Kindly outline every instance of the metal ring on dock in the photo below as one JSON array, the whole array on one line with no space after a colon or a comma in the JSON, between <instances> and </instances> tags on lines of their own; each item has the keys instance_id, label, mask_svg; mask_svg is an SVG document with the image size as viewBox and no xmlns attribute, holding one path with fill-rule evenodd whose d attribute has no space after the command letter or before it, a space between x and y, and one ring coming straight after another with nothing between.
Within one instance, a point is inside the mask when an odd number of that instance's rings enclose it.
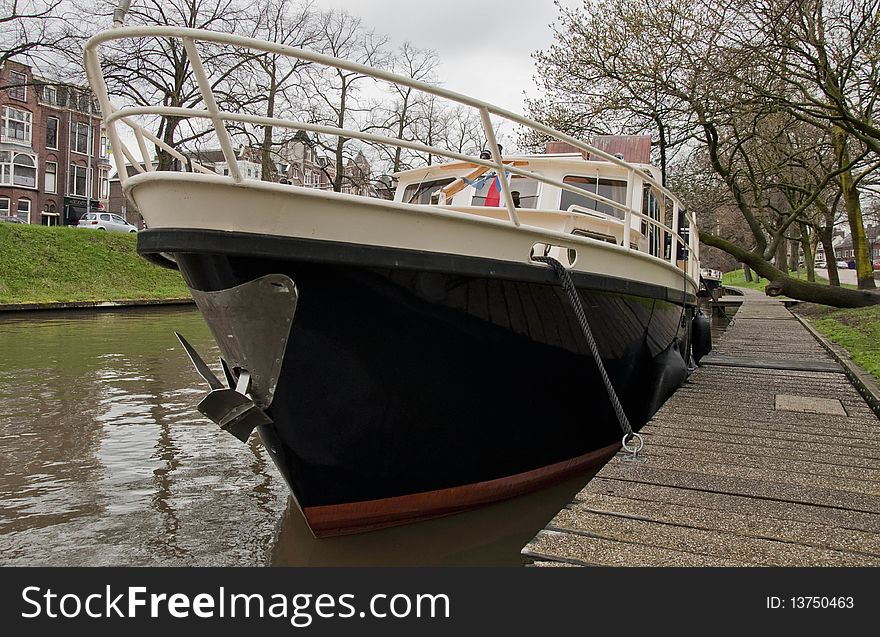
<instances>
[{"instance_id":1,"label":"metal ring on dock","mask_svg":"<svg viewBox=\"0 0 880 637\"><path fill-rule=\"evenodd\" d=\"M621 461L628 462L644 462L645 458L638 455L644 446L644 439L640 434L632 432L624 435L621 442L622 448L629 455L624 455L621 459ZM627 445L627 439L637 440L637 445L635 444L631 447Z\"/></svg>"}]
</instances>

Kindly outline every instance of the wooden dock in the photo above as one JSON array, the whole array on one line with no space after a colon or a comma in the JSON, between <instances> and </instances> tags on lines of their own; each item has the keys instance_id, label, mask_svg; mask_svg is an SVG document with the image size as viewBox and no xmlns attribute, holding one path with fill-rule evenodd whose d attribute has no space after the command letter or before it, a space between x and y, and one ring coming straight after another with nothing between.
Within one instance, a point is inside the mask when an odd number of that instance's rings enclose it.
<instances>
[{"instance_id":1,"label":"wooden dock","mask_svg":"<svg viewBox=\"0 0 880 637\"><path fill-rule=\"evenodd\" d=\"M627 463L615 457L523 550L523 556L536 566L857 566L880 565L880 422L835 361L803 325L779 302L747 291L734 321L703 365L643 429L645 463Z\"/></svg>"}]
</instances>

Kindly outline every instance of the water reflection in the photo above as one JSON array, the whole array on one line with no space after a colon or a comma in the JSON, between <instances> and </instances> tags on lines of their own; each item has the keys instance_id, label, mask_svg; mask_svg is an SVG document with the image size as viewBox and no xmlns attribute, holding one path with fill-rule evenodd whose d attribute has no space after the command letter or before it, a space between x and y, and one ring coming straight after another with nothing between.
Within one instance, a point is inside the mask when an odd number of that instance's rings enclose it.
<instances>
[{"instance_id":1,"label":"water reflection","mask_svg":"<svg viewBox=\"0 0 880 637\"><path fill-rule=\"evenodd\" d=\"M520 564L519 550L578 490L583 480L466 514L354 536L321 540L313 537L256 435L245 446L199 415L194 407L205 390L172 334L180 330L210 362L219 355L206 326L195 308L0 315L0 565L291 565ZM716 318L712 328L723 328L727 322Z\"/></svg>"},{"instance_id":2,"label":"water reflection","mask_svg":"<svg viewBox=\"0 0 880 637\"><path fill-rule=\"evenodd\" d=\"M570 502L587 481L587 477L578 477L538 492L464 513L428 521L343 537L318 539L313 536L294 500L290 498L283 516L279 522L268 558L268 564L274 566L394 566L435 565L518 566L522 564L520 549L538 533L564 506Z\"/></svg>"},{"instance_id":3,"label":"water reflection","mask_svg":"<svg viewBox=\"0 0 880 637\"><path fill-rule=\"evenodd\" d=\"M113 312L75 312L3 316L0 321L0 564L261 564L287 491L274 472L262 447L253 439L247 448L198 415L194 407L204 390L174 338L173 330L183 331L199 350L216 359L217 351L199 314L193 309L150 309Z\"/></svg>"}]
</instances>

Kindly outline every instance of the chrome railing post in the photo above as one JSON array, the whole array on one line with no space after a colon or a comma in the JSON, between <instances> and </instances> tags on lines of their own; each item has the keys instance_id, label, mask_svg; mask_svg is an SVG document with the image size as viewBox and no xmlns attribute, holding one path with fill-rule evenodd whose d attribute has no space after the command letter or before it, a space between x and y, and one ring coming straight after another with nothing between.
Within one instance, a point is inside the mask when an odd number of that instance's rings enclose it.
<instances>
[{"instance_id":1,"label":"chrome railing post","mask_svg":"<svg viewBox=\"0 0 880 637\"><path fill-rule=\"evenodd\" d=\"M222 150L232 177L235 183L240 183L242 178L230 137L209 83L193 39L184 37L183 42L187 55L192 65L194 74L197 80L203 100L210 115Z\"/></svg>"},{"instance_id":2,"label":"chrome railing post","mask_svg":"<svg viewBox=\"0 0 880 637\"><path fill-rule=\"evenodd\" d=\"M635 208L634 200L635 184L635 173L631 168L628 172L626 195L625 194L626 207L624 217L623 242L623 246L629 251L631 242L631 237L632 213ZM597 181L597 189L598 187L598 179Z\"/></svg>"},{"instance_id":3,"label":"chrome railing post","mask_svg":"<svg viewBox=\"0 0 880 637\"><path fill-rule=\"evenodd\" d=\"M143 159L145 169L149 172L154 170L149 152L147 148L142 129L138 127L134 129L135 137Z\"/></svg>"},{"instance_id":4,"label":"chrome railing post","mask_svg":"<svg viewBox=\"0 0 880 637\"><path fill-rule=\"evenodd\" d=\"M673 198L672 224L671 231L670 244L671 248L670 261L671 265L677 265L678 248L678 244L681 243L678 232L679 206L677 199Z\"/></svg>"},{"instance_id":5,"label":"chrome railing post","mask_svg":"<svg viewBox=\"0 0 880 637\"><path fill-rule=\"evenodd\" d=\"M103 117L112 112L113 108L110 102L106 84L100 66L97 51L86 49L84 56L86 70L93 87L97 86L97 90L93 91L98 100ZM113 154L113 160L116 165L120 185L124 186L128 176L125 164L124 145L120 140L115 123L107 127L107 133L109 137Z\"/></svg>"},{"instance_id":6,"label":"chrome railing post","mask_svg":"<svg viewBox=\"0 0 880 637\"><path fill-rule=\"evenodd\" d=\"M498 172L498 176L507 207L509 218L515 226L520 227L520 222L516 212L501 155L499 149L488 109L484 107L479 109L486 136Z\"/></svg>"}]
</instances>

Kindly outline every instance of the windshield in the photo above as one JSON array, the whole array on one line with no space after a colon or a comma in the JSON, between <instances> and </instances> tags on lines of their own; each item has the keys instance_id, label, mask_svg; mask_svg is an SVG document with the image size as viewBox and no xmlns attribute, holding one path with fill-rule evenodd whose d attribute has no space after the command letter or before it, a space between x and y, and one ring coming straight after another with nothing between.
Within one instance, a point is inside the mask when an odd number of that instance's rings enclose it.
<instances>
[{"instance_id":1,"label":"windshield","mask_svg":"<svg viewBox=\"0 0 880 637\"><path fill-rule=\"evenodd\" d=\"M595 193L607 199L623 204L626 200L627 181L623 180L617 180L584 176L568 176L564 178L564 183L572 185L589 192ZM560 205L560 210L569 210L571 206L577 206L584 209L592 210L612 216L623 218L625 214L620 210L582 195L563 190Z\"/></svg>"},{"instance_id":2,"label":"windshield","mask_svg":"<svg viewBox=\"0 0 880 637\"><path fill-rule=\"evenodd\" d=\"M426 204L431 203L431 194L437 190L453 182L455 178L447 178L427 181L409 185L405 188L402 201L405 203Z\"/></svg>"}]
</instances>

